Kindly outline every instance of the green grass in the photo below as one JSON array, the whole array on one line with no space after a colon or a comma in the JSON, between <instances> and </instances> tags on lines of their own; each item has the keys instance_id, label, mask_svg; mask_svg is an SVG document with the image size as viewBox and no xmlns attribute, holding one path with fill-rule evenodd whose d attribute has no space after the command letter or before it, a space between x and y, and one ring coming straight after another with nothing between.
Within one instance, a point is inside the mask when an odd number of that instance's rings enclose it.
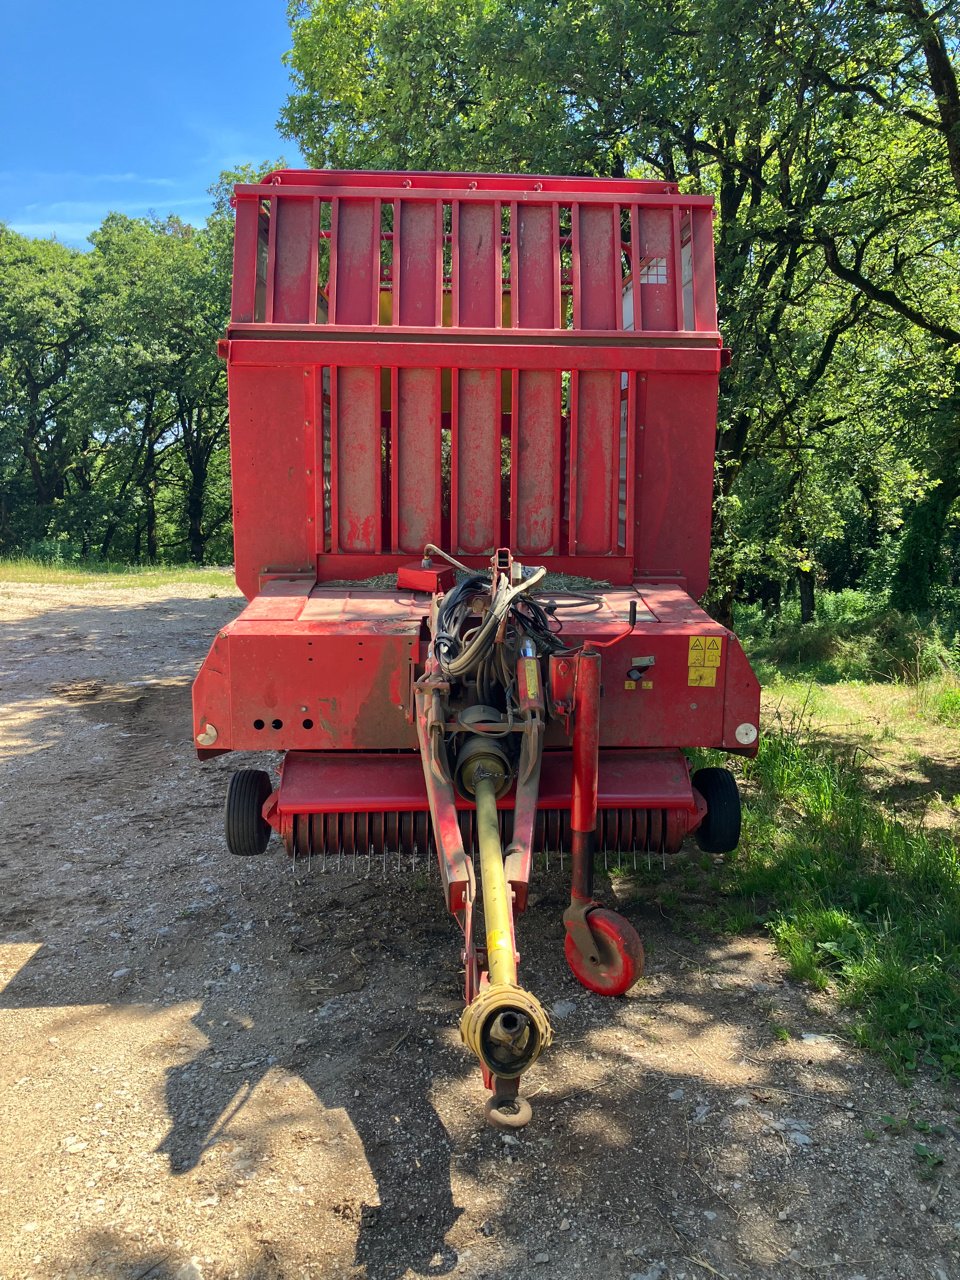
<instances>
[{"instance_id":1,"label":"green grass","mask_svg":"<svg viewBox=\"0 0 960 1280\"><path fill-rule=\"evenodd\" d=\"M725 899L738 921L751 916L766 925L795 977L819 989L833 988L841 1002L855 1011L859 1041L881 1053L901 1075L925 1064L960 1077L960 851L952 840L893 820L870 793L858 764L796 730L763 736L757 758L742 767L747 796L740 849L727 863L724 876Z\"/></svg>"},{"instance_id":2,"label":"green grass","mask_svg":"<svg viewBox=\"0 0 960 1280\"><path fill-rule=\"evenodd\" d=\"M955 727L960 727L960 685L953 683L934 688L931 692L926 713L942 723Z\"/></svg>"},{"instance_id":3,"label":"green grass","mask_svg":"<svg viewBox=\"0 0 960 1280\"><path fill-rule=\"evenodd\" d=\"M814 621L801 623L797 601L788 601L776 613L766 613L757 605L745 605L735 608L735 627L764 685L805 677L824 684L846 681L884 681L916 682L960 670L960 618L953 600L945 601L938 611L920 618L894 609L882 597L863 591L820 592Z\"/></svg>"},{"instance_id":4,"label":"green grass","mask_svg":"<svg viewBox=\"0 0 960 1280\"><path fill-rule=\"evenodd\" d=\"M232 568L207 568L191 566L163 566L151 567L120 565L72 565L27 558L0 558L0 582L81 586L92 585L115 588L162 587L181 585L197 585L220 589L229 595L235 592Z\"/></svg>"}]
</instances>

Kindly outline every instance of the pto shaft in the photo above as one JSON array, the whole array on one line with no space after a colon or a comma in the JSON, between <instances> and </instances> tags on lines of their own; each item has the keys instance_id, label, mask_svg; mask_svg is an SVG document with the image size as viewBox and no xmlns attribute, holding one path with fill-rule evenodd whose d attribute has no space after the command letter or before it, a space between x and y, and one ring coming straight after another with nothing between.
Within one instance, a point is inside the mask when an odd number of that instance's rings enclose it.
<instances>
[{"instance_id":1,"label":"pto shaft","mask_svg":"<svg viewBox=\"0 0 960 1280\"><path fill-rule=\"evenodd\" d=\"M506 878L498 824L497 797L509 784L508 766L500 748L478 737L471 740L461 752L458 772L464 789L475 801L486 939L488 980L463 1012L460 1027L463 1040L478 1057L486 1073L499 1082L515 1080L530 1067L553 1037L547 1016L535 996L518 985L516 953L514 947L511 890Z\"/></svg>"},{"instance_id":2,"label":"pto shaft","mask_svg":"<svg viewBox=\"0 0 960 1280\"><path fill-rule=\"evenodd\" d=\"M492 778L478 771L474 778L477 825L489 976L491 985L517 983L517 969L513 938L512 915L500 841L495 788Z\"/></svg>"}]
</instances>

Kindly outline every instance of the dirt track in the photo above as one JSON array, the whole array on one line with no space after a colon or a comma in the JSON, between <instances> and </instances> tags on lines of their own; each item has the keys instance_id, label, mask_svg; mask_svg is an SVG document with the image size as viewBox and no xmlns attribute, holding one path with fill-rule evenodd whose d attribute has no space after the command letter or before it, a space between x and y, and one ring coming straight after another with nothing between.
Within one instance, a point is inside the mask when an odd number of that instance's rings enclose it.
<instances>
[{"instance_id":1,"label":"dirt track","mask_svg":"<svg viewBox=\"0 0 960 1280\"><path fill-rule=\"evenodd\" d=\"M239 865L224 850L219 819L227 775L240 758L197 764L190 745L189 681L217 627L238 609L238 599L180 587L175 596L144 590L0 585L0 1278L116 1276L146 1280L319 1276L607 1277L646 1280L811 1276L960 1278L957 1114L945 1092L930 1082L903 1091L880 1064L852 1049L830 1003L788 983L763 939L701 943L671 927L650 890L621 877L608 887L648 942L648 978L629 998L607 1003L577 987L562 961L562 877L556 859L542 874L519 934L526 982L553 1012L557 1040L528 1079L535 1120L514 1140L483 1127L478 1073L459 1044L458 942L434 876L422 868L380 879L289 865L279 851ZM926 1182L913 1143L924 1140L946 1157ZM933 1139L906 1127L906 1116L944 1130Z\"/></svg>"}]
</instances>

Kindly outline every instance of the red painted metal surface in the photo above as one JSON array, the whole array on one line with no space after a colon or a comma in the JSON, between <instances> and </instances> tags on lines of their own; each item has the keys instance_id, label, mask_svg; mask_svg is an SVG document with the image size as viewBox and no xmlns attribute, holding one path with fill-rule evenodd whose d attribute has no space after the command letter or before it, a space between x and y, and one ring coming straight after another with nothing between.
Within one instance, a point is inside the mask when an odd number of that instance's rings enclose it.
<instances>
[{"instance_id":1,"label":"red painted metal surface","mask_svg":"<svg viewBox=\"0 0 960 1280\"><path fill-rule=\"evenodd\" d=\"M313 586L308 578L269 581L261 595L220 632L194 687L195 734L212 722L218 730L217 750L399 750L416 748L412 686L425 658L430 597L410 591L379 591ZM713 747L743 751L754 746L736 737L740 724L758 725L759 688L736 637L701 610L682 588L670 582L605 591L592 611L558 608L562 636L572 648L587 642L603 644L600 710L600 742L602 747ZM717 666L704 668L714 683L702 685L703 671L690 665L691 641L715 644ZM561 718L555 715L547 726L547 747L561 747L569 741ZM630 680L638 659L651 660L641 680ZM632 631L629 624L630 602L638 604L637 620Z\"/></svg>"},{"instance_id":2,"label":"red painted metal surface","mask_svg":"<svg viewBox=\"0 0 960 1280\"><path fill-rule=\"evenodd\" d=\"M414 753L385 756L377 753L307 752L291 751L284 758L277 808L279 814L380 811L421 812L427 808L427 794L419 755ZM634 750L600 751L596 806L601 809L646 808L680 810L696 814L697 805L685 759L680 751ZM573 764L571 751L546 751L543 760L540 789L540 807L563 810L571 808ZM513 808L513 790L497 802L500 809ZM455 804L460 811L473 807L459 795Z\"/></svg>"},{"instance_id":3,"label":"red painted metal surface","mask_svg":"<svg viewBox=\"0 0 960 1280\"><path fill-rule=\"evenodd\" d=\"M504 978L497 996L473 921L477 832L483 827L485 918L510 922L487 937L504 939L526 902L534 850L566 849L571 853L572 898L564 918L573 969L590 989L618 994L633 975L608 976L590 912L637 964L643 952L628 922L595 907L593 850L673 853L708 814L682 750L702 746L754 754L759 716L759 686L735 637L694 603L707 587L718 377L726 355L717 327L711 201L658 182L495 175L284 171L237 189L232 317L220 350L228 369L237 581L250 603L216 638L194 686L194 736L202 758L231 750L286 752L279 785L261 811L293 855L436 852L447 905L463 931L467 1003L465 1040L481 1057L488 1086L497 1061L514 1093L527 1060L487 1059L478 1019L521 998L547 1044L549 1023L535 998ZM512 781L497 811L505 877L494 859L493 809L484 816L459 791L470 771ZM526 596L534 566L613 584L584 598ZM472 579L455 584L453 570L427 543L492 576L489 594ZM387 589L347 583L385 574Z\"/></svg>"},{"instance_id":4,"label":"red painted metal surface","mask_svg":"<svg viewBox=\"0 0 960 1280\"><path fill-rule=\"evenodd\" d=\"M574 699L573 768L571 804L571 826L575 833L589 833L595 829L598 800L598 787L600 728L600 698L601 656L596 650L585 649L578 655Z\"/></svg>"},{"instance_id":5,"label":"red painted metal surface","mask_svg":"<svg viewBox=\"0 0 960 1280\"><path fill-rule=\"evenodd\" d=\"M252 599L265 572L313 570L321 579L387 572L428 541L442 541L455 555L485 558L500 544L554 567L627 584L639 573L679 574L695 596L706 588L716 399L722 345L716 319L710 198L682 194L667 183L495 175L283 172L238 189L233 308L227 339L239 584Z\"/></svg>"}]
</instances>

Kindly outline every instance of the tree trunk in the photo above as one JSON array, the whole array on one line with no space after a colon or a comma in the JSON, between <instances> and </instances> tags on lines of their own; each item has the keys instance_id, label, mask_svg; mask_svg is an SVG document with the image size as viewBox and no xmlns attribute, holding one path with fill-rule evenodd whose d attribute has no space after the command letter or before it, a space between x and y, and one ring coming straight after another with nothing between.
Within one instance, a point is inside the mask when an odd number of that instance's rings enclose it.
<instances>
[{"instance_id":1,"label":"tree trunk","mask_svg":"<svg viewBox=\"0 0 960 1280\"><path fill-rule=\"evenodd\" d=\"M815 570L811 567L798 569L798 580L801 616L801 624L811 623L814 619L815 613Z\"/></svg>"},{"instance_id":2,"label":"tree trunk","mask_svg":"<svg viewBox=\"0 0 960 1280\"><path fill-rule=\"evenodd\" d=\"M205 477L193 472L187 496L188 538L191 560L198 565L204 563L205 557L206 536L203 527Z\"/></svg>"},{"instance_id":3,"label":"tree trunk","mask_svg":"<svg viewBox=\"0 0 960 1280\"><path fill-rule=\"evenodd\" d=\"M908 518L906 532L901 542L891 590L891 602L896 608L906 612L924 612L930 608L932 587L943 579L944 564L941 552L948 518L952 507L960 495L960 457L953 455L941 468L940 482L919 501Z\"/></svg>"}]
</instances>

